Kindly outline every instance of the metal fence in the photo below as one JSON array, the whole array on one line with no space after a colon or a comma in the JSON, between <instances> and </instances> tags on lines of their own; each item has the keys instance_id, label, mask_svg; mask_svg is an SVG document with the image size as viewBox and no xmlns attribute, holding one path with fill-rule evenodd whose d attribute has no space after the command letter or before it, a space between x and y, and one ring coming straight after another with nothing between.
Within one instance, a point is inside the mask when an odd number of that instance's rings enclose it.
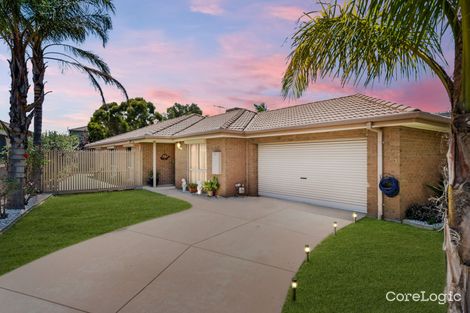
<instances>
[{"instance_id":1,"label":"metal fence","mask_svg":"<svg viewBox=\"0 0 470 313\"><path fill-rule=\"evenodd\" d=\"M62 193L85 192L128 189L134 188L142 185L142 150L133 148L132 150L90 150L66 152L62 151L47 151L43 154L45 160L42 177L42 192Z\"/></svg>"}]
</instances>

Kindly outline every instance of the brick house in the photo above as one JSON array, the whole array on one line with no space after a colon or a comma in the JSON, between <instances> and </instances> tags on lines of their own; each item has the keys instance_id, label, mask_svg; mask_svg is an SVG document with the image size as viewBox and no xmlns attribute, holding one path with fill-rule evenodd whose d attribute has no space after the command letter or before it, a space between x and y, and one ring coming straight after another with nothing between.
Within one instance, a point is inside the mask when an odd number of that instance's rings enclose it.
<instances>
[{"instance_id":1,"label":"brick house","mask_svg":"<svg viewBox=\"0 0 470 313\"><path fill-rule=\"evenodd\" d=\"M438 182L442 168L445 163L446 141L450 120L446 117L421 111L410 107L362 95L356 95L321 101L258 113L238 108L230 109L219 115L207 117L193 114L161 122L133 131L89 144L86 148L101 149L143 149L143 178L152 170L160 174L160 184L181 187L182 177L191 182L205 181L213 176L218 177L221 186L218 192L220 196L232 196L235 192L235 183L245 183L247 195L275 197L364 213L389 219L402 219L406 209L411 203L425 201L431 194L426 185ZM377 186L384 175L391 175L399 180L401 193L392 198L384 196Z\"/></svg>"}]
</instances>

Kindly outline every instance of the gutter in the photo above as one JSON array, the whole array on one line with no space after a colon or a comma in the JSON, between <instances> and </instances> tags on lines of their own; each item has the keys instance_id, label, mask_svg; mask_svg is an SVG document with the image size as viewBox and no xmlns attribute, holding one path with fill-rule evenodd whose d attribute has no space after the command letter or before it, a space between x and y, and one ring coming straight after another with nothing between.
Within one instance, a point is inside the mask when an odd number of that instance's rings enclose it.
<instances>
[{"instance_id":1,"label":"gutter","mask_svg":"<svg viewBox=\"0 0 470 313\"><path fill-rule=\"evenodd\" d=\"M377 217L380 221L383 217L383 194L378 186L379 183L383 176L383 131L381 127L376 129L372 127L372 123L370 121L367 125L367 130L377 133Z\"/></svg>"}]
</instances>

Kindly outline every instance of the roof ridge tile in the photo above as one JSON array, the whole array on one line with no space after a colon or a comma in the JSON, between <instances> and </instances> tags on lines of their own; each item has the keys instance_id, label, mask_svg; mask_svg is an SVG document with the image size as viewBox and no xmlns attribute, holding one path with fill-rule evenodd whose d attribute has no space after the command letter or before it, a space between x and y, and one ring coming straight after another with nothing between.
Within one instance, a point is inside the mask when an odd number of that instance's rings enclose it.
<instances>
[{"instance_id":1,"label":"roof ridge tile","mask_svg":"<svg viewBox=\"0 0 470 313\"><path fill-rule=\"evenodd\" d=\"M220 128L221 129L227 129L236 121L245 113L245 110L241 109L238 109L235 115L224 123Z\"/></svg>"},{"instance_id":2,"label":"roof ridge tile","mask_svg":"<svg viewBox=\"0 0 470 313\"><path fill-rule=\"evenodd\" d=\"M362 98L371 102L377 103L391 108L396 109L407 112L417 112L421 111L420 109L410 106L382 99L373 97L366 95L358 93L353 96L358 96Z\"/></svg>"},{"instance_id":3,"label":"roof ridge tile","mask_svg":"<svg viewBox=\"0 0 470 313\"><path fill-rule=\"evenodd\" d=\"M180 133L189 128L206 119L208 117L200 115L198 115L202 118L198 120L193 123L192 123L186 127L182 128L184 129L179 130L172 135L173 136L178 135L176 134ZM194 116L199 114L192 114Z\"/></svg>"},{"instance_id":4,"label":"roof ridge tile","mask_svg":"<svg viewBox=\"0 0 470 313\"><path fill-rule=\"evenodd\" d=\"M168 123L169 125L163 128L151 133L152 135L156 135L155 134L165 130L176 124L186 120L194 115L195 115L195 113L191 113L191 114L184 115L173 119L165 120L168 121L172 121L172 123ZM162 122L164 122L163 120Z\"/></svg>"},{"instance_id":5,"label":"roof ridge tile","mask_svg":"<svg viewBox=\"0 0 470 313\"><path fill-rule=\"evenodd\" d=\"M247 123L243 129L244 132L249 126L258 114L258 112L255 112L249 111L253 113L253 115L251 117L249 122Z\"/></svg>"}]
</instances>

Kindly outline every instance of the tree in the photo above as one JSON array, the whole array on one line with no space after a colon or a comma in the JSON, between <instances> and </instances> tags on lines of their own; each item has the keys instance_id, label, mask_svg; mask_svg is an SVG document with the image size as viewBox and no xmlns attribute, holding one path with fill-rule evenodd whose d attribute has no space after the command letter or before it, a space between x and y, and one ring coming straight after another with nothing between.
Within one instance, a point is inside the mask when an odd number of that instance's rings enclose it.
<instances>
[{"instance_id":1,"label":"tree","mask_svg":"<svg viewBox=\"0 0 470 313\"><path fill-rule=\"evenodd\" d=\"M23 189L25 180L25 150L27 146L27 132L33 118L38 101L28 104L28 93L29 87L26 55L28 47L34 46L34 42L37 37L38 25L44 25L44 33L57 34L66 27L78 29L88 29L81 34L86 37L91 31L78 22L85 22L84 17L98 15L100 11L93 11L91 8L98 3L109 3L109 0L65 0L53 1L13 0L1 0L0 5L0 38L8 47L10 51L10 74L11 78L10 99L10 129L8 133L12 146L9 151L8 174L8 179L14 182L18 187L9 197L7 206L11 208L24 209L24 193ZM102 92L97 83L97 77L108 83L119 83L107 75L100 75L98 69L82 66L81 62L63 60L54 58L65 66L78 68L88 73L93 85ZM68 20L61 15L65 11L72 12ZM43 98L44 94L36 93L36 100ZM43 80L43 77L35 75L34 79ZM50 11L51 7L54 14L44 14ZM82 18L77 20L73 16ZM34 74L39 73L33 70ZM53 21L62 21L57 23Z\"/></svg>"},{"instance_id":2,"label":"tree","mask_svg":"<svg viewBox=\"0 0 470 313\"><path fill-rule=\"evenodd\" d=\"M307 14L307 20L300 23L298 29L292 38L292 51L289 56L289 63L283 79L283 92L285 96L299 97L307 88L310 83L327 76L340 77L343 85L349 82L367 85L374 80L380 78L389 83L398 77L415 78L423 71L430 70L440 79L446 90L451 104L452 118L448 157L449 182L448 193L448 203L445 232L447 263L447 292L459 293L463 296L462 301L449 302L448 312L468 312L470 305L469 278L470 254L470 152L470 67L470 2L466 0L434 0L430 1L384 0L349 0L340 5L335 2L322 5L321 11L314 15ZM443 37L448 34L454 41L454 51L453 70L450 75L445 69L446 62L442 47Z\"/></svg>"},{"instance_id":3,"label":"tree","mask_svg":"<svg viewBox=\"0 0 470 313\"><path fill-rule=\"evenodd\" d=\"M254 108L255 108L256 112L264 112L268 111L268 109L267 105L263 102L259 104L253 104Z\"/></svg>"},{"instance_id":4,"label":"tree","mask_svg":"<svg viewBox=\"0 0 470 313\"><path fill-rule=\"evenodd\" d=\"M162 121L162 115L156 111L153 103L149 102L142 98L134 98L120 104L115 102L102 105L99 109L94 112L88 125L89 138L90 142L94 142L100 140L136 129L152 124L156 121Z\"/></svg>"},{"instance_id":5,"label":"tree","mask_svg":"<svg viewBox=\"0 0 470 313\"><path fill-rule=\"evenodd\" d=\"M107 84L115 85L122 90L127 99L127 94L122 84L112 77L108 66L98 55L63 42L71 40L76 43L83 43L90 34L95 35L101 39L103 46L107 43L108 33L112 26L111 18L109 14L114 12L114 7L111 0L89 0L85 1L55 0L44 0L39 2L31 2L29 21L31 36L31 48L32 78L34 86L34 127L33 142L39 154L41 150L42 128L42 109L45 96L45 77L48 60L57 62L64 67L72 67L87 74L93 86L100 92L104 104L105 103L103 92L97 78L101 79ZM38 186L42 167L36 167L33 172L34 180Z\"/></svg>"},{"instance_id":6,"label":"tree","mask_svg":"<svg viewBox=\"0 0 470 313\"><path fill-rule=\"evenodd\" d=\"M8 47L10 51L9 67L11 80L10 91L10 108L9 112L10 118L10 127L8 133L11 144L8 157L8 180L14 183L18 186L8 197L7 207L11 208L24 209L24 192L23 188L25 179L26 157L25 151L27 144L27 136L29 126L33 117L33 106L28 104L27 98L29 89L26 50L30 40L25 24L26 19L22 8L24 1L4 0L0 2L0 38Z\"/></svg>"},{"instance_id":7,"label":"tree","mask_svg":"<svg viewBox=\"0 0 470 313\"><path fill-rule=\"evenodd\" d=\"M122 110L125 114L126 121L132 131L133 130L147 126L154 123L156 121L162 121L163 117L156 109L153 103L147 101L141 97L131 99L127 102L124 102L120 105L122 106Z\"/></svg>"},{"instance_id":8,"label":"tree","mask_svg":"<svg viewBox=\"0 0 470 313\"><path fill-rule=\"evenodd\" d=\"M61 134L55 131L50 131L52 132L47 132L42 134L42 148L45 150L73 151L77 150L79 148L80 142L79 138L75 135Z\"/></svg>"},{"instance_id":9,"label":"tree","mask_svg":"<svg viewBox=\"0 0 470 313\"><path fill-rule=\"evenodd\" d=\"M202 111L197 104L193 103L190 106L189 104L183 105L179 103L175 103L173 106L168 108L167 110L166 119L171 119L179 117L190 114L197 114L202 115Z\"/></svg>"}]
</instances>

